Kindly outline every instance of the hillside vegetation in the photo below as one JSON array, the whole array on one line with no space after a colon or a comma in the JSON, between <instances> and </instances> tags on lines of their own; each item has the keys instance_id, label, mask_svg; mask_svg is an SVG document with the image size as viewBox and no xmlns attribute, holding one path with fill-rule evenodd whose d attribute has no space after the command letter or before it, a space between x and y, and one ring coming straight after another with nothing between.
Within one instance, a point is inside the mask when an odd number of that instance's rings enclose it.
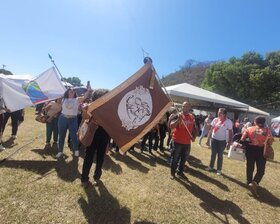
<instances>
[{"instance_id":1,"label":"hillside vegetation","mask_svg":"<svg viewBox=\"0 0 280 224\"><path fill-rule=\"evenodd\" d=\"M228 97L248 104L264 110L277 111L280 107L280 51L277 51L268 53L264 56L256 52L248 52L242 55L240 58L232 57L226 61L198 63L193 60L188 60L185 65L181 67L181 69L174 73L170 74L162 79L165 86L173 85L186 82L193 85L197 86Z\"/></svg>"}]
</instances>

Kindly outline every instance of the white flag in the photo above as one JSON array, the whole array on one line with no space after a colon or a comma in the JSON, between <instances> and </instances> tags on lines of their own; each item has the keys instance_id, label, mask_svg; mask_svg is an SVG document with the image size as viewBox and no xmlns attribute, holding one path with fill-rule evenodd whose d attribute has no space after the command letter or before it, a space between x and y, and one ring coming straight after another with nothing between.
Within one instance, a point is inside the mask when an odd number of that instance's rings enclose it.
<instances>
[{"instance_id":1,"label":"white flag","mask_svg":"<svg viewBox=\"0 0 280 224\"><path fill-rule=\"evenodd\" d=\"M30 80L21 82L16 82L12 80L6 75L0 75L0 95L2 95L4 101L6 106L11 112L19 110L30 106L39 104L48 101L62 97L66 90L61 81L54 68L54 66L38 76L37 78Z\"/></svg>"}]
</instances>

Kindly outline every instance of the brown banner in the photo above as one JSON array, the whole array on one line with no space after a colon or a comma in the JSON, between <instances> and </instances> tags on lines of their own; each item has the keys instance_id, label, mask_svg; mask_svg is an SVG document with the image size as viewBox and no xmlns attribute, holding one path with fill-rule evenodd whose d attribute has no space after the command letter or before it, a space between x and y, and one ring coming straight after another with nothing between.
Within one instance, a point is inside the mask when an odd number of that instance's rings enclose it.
<instances>
[{"instance_id":1,"label":"brown banner","mask_svg":"<svg viewBox=\"0 0 280 224\"><path fill-rule=\"evenodd\" d=\"M150 63L147 63L137 72L120 85L102 97L93 102L89 107L89 108L98 124L102 126L112 138L123 152L125 152L151 129L156 125L170 106L171 103L162 90L156 79L154 80L153 87L151 89L151 79L155 75L155 71Z\"/></svg>"}]
</instances>

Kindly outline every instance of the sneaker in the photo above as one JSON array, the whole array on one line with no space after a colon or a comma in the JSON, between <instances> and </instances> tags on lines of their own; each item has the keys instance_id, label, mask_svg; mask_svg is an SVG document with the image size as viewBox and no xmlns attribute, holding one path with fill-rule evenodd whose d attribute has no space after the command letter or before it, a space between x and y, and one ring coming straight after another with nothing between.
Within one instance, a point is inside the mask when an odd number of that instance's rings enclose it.
<instances>
[{"instance_id":1,"label":"sneaker","mask_svg":"<svg viewBox=\"0 0 280 224\"><path fill-rule=\"evenodd\" d=\"M175 175L172 175L171 173L170 178L172 180L176 179L175 178Z\"/></svg>"},{"instance_id":2,"label":"sneaker","mask_svg":"<svg viewBox=\"0 0 280 224\"><path fill-rule=\"evenodd\" d=\"M5 148L1 143L0 146L0 150L5 150Z\"/></svg>"},{"instance_id":3,"label":"sneaker","mask_svg":"<svg viewBox=\"0 0 280 224\"><path fill-rule=\"evenodd\" d=\"M46 142L45 147L50 147L50 143L48 142Z\"/></svg>"},{"instance_id":4,"label":"sneaker","mask_svg":"<svg viewBox=\"0 0 280 224\"><path fill-rule=\"evenodd\" d=\"M58 152L56 156L54 157L59 158L63 155L63 152Z\"/></svg>"},{"instance_id":5,"label":"sneaker","mask_svg":"<svg viewBox=\"0 0 280 224\"><path fill-rule=\"evenodd\" d=\"M15 135L11 135L12 140L13 139L16 139L18 137Z\"/></svg>"},{"instance_id":6,"label":"sneaker","mask_svg":"<svg viewBox=\"0 0 280 224\"><path fill-rule=\"evenodd\" d=\"M253 181L249 184L249 188L251 192L254 196L259 197L257 190L257 188L258 184L254 181Z\"/></svg>"},{"instance_id":7,"label":"sneaker","mask_svg":"<svg viewBox=\"0 0 280 224\"><path fill-rule=\"evenodd\" d=\"M94 180L92 184L94 185L92 186L98 186L98 185L100 182L100 180Z\"/></svg>"},{"instance_id":8,"label":"sneaker","mask_svg":"<svg viewBox=\"0 0 280 224\"><path fill-rule=\"evenodd\" d=\"M74 153L75 156L78 157L79 157L79 151L77 149Z\"/></svg>"},{"instance_id":9,"label":"sneaker","mask_svg":"<svg viewBox=\"0 0 280 224\"><path fill-rule=\"evenodd\" d=\"M220 176L221 174L221 170L217 170L217 175Z\"/></svg>"},{"instance_id":10,"label":"sneaker","mask_svg":"<svg viewBox=\"0 0 280 224\"><path fill-rule=\"evenodd\" d=\"M215 170L211 167L209 166L204 170L209 171L213 171Z\"/></svg>"}]
</instances>

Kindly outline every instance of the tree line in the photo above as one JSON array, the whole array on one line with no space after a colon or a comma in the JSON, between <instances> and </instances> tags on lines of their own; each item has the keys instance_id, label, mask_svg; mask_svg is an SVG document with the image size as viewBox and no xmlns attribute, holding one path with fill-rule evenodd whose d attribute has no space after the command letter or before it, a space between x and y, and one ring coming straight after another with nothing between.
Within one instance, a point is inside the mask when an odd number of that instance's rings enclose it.
<instances>
[{"instance_id":1,"label":"tree line","mask_svg":"<svg viewBox=\"0 0 280 224\"><path fill-rule=\"evenodd\" d=\"M269 53L264 57L260 54L256 52L248 52L242 55L240 58L232 57L227 61L219 62L212 64L206 71L201 87L214 92L249 104L254 106L267 105L277 106L277 102L279 102L280 92L280 51L278 51Z\"/></svg>"}]
</instances>

